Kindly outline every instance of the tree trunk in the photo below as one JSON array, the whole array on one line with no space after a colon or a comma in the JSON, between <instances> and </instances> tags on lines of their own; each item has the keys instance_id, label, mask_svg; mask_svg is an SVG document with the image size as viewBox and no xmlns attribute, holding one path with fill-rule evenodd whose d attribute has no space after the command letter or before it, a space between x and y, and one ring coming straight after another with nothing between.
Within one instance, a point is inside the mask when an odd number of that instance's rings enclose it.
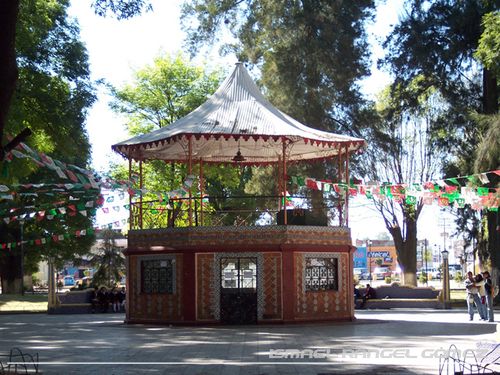
<instances>
[{"instance_id":1,"label":"tree trunk","mask_svg":"<svg viewBox=\"0 0 500 375\"><path fill-rule=\"evenodd\" d=\"M0 266L0 274L2 286L2 294L22 294L21 265L21 255L8 255L3 257Z\"/></svg>"},{"instance_id":2,"label":"tree trunk","mask_svg":"<svg viewBox=\"0 0 500 375\"><path fill-rule=\"evenodd\" d=\"M495 285L500 285L500 219L499 212L489 211L486 213L487 225L487 238L486 251L489 256L491 267L491 277ZM483 112L486 114L494 114L498 113L498 84L495 73L488 69L483 69ZM488 187L493 188L497 187L499 180L498 176L492 176L488 185ZM500 293L495 300L500 303ZM491 169L496 168L496 166L492 164Z\"/></svg>"},{"instance_id":3,"label":"tree trunk","mask_svg":"<svg viewBox=\"0 0 500 375\"><path fill-rule=\"evenodd\" d=\"M488 233L488 253L489 251L491 269L490 272L492 280L494 285L500 285L500 216L499 212L488 211L487 215ZM496 302L500 302L500 293L495 299Z\"/></svg>"},{"instance_id":4,"label":"tree trunk","mask_svg":"<svg viewBox=\"0 0 500 375\"><path fill-rule=\"evenodd\" d=\"M3 142L3 132L5 128L8 113L12 97L14 93L18 74L16 59L15 43L16 27L19 9L19 0L6 0L0 2L0 93L0 162L3 158L2 146Z\"/></svg>"},{"instance_id":5,"label":"tree trunk","mask_svg":"<svg viewBox=\"0 0 500 375\"><path fill-rule=\"evenodd\" d=\"M402 272L403 280L402 279L404 285L417 286L416 271L416 264L417 224L416 220L405 213L406 238L403 238L402 233L402 229L398 226L387 228L393 238L400 267Z\"/></svg>"}]
</instances>

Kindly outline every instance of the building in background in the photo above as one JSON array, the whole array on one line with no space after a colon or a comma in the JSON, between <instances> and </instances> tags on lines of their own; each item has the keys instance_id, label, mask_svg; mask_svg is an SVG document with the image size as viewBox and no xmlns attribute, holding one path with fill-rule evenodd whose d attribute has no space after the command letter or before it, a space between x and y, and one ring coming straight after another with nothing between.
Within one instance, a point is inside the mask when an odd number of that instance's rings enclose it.
<instances>
[{"instance_id":1,"label":"building in background","mask_svg":"<svg viewBox=\"0 0 500 375\"><path fill-rule=\"evenodd\" d=\"M356 249L353 260L354 268L364 268L369 274L373 274L377 268L385 267L389 269L392 274L400 272L395 246L392 240L356 240Z\"/></svg>"}]
</instances>

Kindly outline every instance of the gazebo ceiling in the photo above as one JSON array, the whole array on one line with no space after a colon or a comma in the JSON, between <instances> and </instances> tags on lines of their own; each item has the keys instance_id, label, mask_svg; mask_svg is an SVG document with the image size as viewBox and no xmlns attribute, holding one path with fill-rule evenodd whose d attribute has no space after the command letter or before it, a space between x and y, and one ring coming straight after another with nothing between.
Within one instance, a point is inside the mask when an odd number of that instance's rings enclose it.
<instances>
[{"instance_id":1,"label":"gazebo ceiling","mask_svg":"<svg viewBox=\"0 0 500 375\"><path fill-rule=\"evenodd\" d=\"M277 162L283 156L283 145L286 145L286 161L296 161L329 158L345 152L354 152L365 146L365 140L317 130L304 125L272 106L263 96L242 63L237 63L235 68L218 89L206 102L186 116L165 127L146 134L140 135L112 146L115 151L128 158L136 160L160 160L180 162L187 162L191 156L192 160L202 160L209 163L234 163L234 158L239 150L244 159L240 164L265 164Z\"/></svg>"}]
</instances>

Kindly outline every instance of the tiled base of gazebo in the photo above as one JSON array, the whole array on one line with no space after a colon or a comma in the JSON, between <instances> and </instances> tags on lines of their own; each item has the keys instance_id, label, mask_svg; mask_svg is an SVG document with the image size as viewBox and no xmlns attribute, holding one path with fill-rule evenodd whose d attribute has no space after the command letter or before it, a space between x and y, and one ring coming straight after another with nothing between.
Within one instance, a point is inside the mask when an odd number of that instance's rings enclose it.
<instances>
[{"instance_id":1,"label":"tiled base of gazebo","mask_svg":"<svg viewBox=\"0 0 500 375\"><path fill-rule=\"evenodd\" d=\"M352 266L352 253L348 229L331 227L274 226L270 227L213 227L181 228L145 231L134 231L129 234L129 247L126 253L128 270L127 301L128 305L126 321L130 323L181 324L239 324L344 320L353 319Z\"/></svg>"}]
</instances>

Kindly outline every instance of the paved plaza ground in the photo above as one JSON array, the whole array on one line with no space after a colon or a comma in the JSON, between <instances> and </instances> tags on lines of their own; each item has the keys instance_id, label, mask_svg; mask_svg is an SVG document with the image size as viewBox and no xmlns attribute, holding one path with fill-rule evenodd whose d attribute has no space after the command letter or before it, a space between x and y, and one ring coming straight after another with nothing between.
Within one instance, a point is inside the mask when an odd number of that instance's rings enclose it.
<instances>
[{"instance_id":1,"label":"paved plaza ground","mask_svg":"<svg viewBox=\"0 0 500 375\"><path fill-rule=\"evenodd\" d=\"M225 374L278 375L285 374L324 375L339 374L439 374L439 358L453 343L461 350L470 349L478 351L478 344L491 345L500 341L497 325L500 318L500 310L495 323L469 321L465 309L455 310L379 310L357 311L355 322L283 325L224 326L197 327L125 325L123 314L54 315L38 314L18 314L0 315L0 353L5 354L14 346L30 354L39 353L40 371L45 374Z\"/></svg>"}]
</instances>

